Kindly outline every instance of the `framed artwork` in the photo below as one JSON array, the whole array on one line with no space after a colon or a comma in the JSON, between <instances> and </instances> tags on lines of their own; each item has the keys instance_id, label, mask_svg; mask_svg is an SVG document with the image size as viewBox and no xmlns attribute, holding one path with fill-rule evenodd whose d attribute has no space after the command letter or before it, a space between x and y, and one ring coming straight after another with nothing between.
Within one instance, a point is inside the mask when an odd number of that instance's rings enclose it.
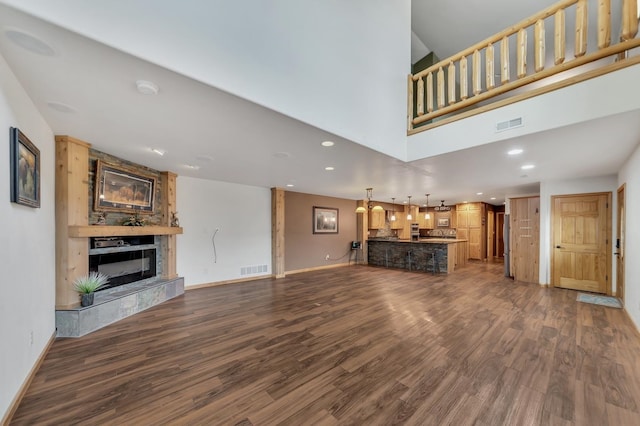
<instances>
[{"instance_id":1,"label":"framed artwork","mask_svg":"<svg viewBox=\"0 0 640 426\"><path fill-rule=\"evenodd\" d=\"M154 203L154 194L157 180L153 177L131 172L117 166L105 163L98 159L96 171L95 198L94 209L97 211L102 210L113 211L147 213L153 213Z\"/></svg>"},{"instance_id":2,"label":"framed artwork","mask_svg":"<svg viewBox=\"0 0 640 426\"><path fill-rule=\"evenodd\" d=\"M40 151L18 128L10 127L10 164L11 186L10 193L12 202L35 208L40 208Z\"/></svg>"},{"instance_id":3,"label":"framed artwork","mask_svg":"<svg viewBox=\"0 0 640 426\"><path fill-rule=\"evenodd\" d=\"M313 234L338 234L339 217L337 208L315 207L314 205L313 210Z\"/></svg>"}]
</instances>

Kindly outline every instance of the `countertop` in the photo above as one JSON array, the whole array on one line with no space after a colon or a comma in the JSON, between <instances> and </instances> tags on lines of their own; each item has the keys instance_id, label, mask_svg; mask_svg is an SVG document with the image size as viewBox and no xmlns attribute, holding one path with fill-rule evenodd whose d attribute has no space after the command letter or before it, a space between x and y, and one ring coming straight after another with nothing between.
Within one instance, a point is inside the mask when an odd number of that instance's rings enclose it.
<instances>
[{"instance_id":1,"label":"countertop","mask_svg":"<svg viewBox=\"0 0 640 426\"><path fill-rule=\"evenodd\" d=\"M462 242L466 242L466 239L442 238L423 238L417 241L413 241L406 239L396 239L374 238L370 238L369 241L391 242L398 243L403 243L426 244L450 244Z\"/></svg>"}]
</instances>

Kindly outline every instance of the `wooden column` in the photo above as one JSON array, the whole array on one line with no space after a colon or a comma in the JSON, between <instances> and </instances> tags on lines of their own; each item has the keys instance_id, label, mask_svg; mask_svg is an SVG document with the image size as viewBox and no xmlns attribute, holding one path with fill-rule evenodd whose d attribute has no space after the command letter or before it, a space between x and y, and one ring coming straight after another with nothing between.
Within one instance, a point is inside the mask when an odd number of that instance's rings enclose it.
<instances>
[{"instance_id":1,"label":"wooden column","mask_svg":"<svg viewBox=\"0 0 640 426\"><path fill-rule=\"evenodd\" d=\"M89 247L87 239L81 238L73 238L69 236L69 226L88 226L89 192L88 185L89 149L91 145L87 143L69 136L56 136L55 205L56 231L56 308L67 308L79 304L79 297L77 292L73 290L73 281L78 277L88 273L88 255Z\"/></svg>"},{"instance_id":2,"label":"wooden column","mask_svg":"<svg viewBox=\"0 0 640 426\"><path fill-rule=\"evenodd\" d=\"M171 226L172 214L177 213L176 200L176 183L177 175L171 172L166 171L161 173L162 189L162 225L169 227ZM177 250L176 249L176 235L167 235L160 237L164 240L162 246L162 253L163 265L162 278L171 279L177 278L176 257Z\"/></svg>"},{"instance_id":3,"label":"wooden column","mask_svg":"<svg viewBox=\"0 0 640 426\"><path fill-rule=\"evenodd\" d=\"M278 188L271 188L272 200L271 204L272 208L272 273L275 278L285 278L285 193L284 189Z\"/></svg>"},{"instance_id":4,"label":"wooden column","mask_svg":"<svg viewBox=\"0 0 640 426\"><path fill-rule=\"evenodd\" d=\"M368 248L367 244L368 234L368 225L369 217L368 213L355 213L357 217L357 240L362 242L362 256L361 263L366 264L368 263ZM357 207L363 207L367 210L368 200L359 200L357 203Z\"/></svg>"}]
</instances>

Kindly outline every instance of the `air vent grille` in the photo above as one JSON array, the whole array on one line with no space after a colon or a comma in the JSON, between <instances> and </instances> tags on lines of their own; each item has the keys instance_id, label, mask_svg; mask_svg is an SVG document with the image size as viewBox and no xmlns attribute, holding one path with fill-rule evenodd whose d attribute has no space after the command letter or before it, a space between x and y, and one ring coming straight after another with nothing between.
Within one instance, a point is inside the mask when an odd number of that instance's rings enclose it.
<instances>
[{"instance_id":1,"label":"air vent grille","mask_svg":"<svg viewBox=\"0 0 640 426\"><path fill-rule=\"evenodd\" d=\"M261 274L266 273L268 272L268 268L266 264L262 265L256 265L241 267L240 274L241 276L248 275Z\"/></svg>"},{"instance_id":2,"label":"air vent grille","mask_svg":"<svg viewBox=\"0 0 640 426\"><path fill-rule=\"evenodd\" d=\"M497 123L496 124L496 132L500 132L524 126L523 125L523 120L521 116L517 118Z\"/></svg>"}]
</instances>

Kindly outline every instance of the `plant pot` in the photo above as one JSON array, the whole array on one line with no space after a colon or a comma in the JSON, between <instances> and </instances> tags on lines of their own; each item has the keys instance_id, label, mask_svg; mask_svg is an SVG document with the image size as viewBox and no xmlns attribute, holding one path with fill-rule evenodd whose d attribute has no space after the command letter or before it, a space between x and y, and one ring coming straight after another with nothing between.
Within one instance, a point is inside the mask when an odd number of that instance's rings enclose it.
<instances>
[{"instance_id":1,"label":"plant pot","mask_svg":"<svg viewBox=\"0 0 640 426\"><path fill-rule=\"evenodd\" d=\"M94 293L84 293L82 294L81 295L81 306L84 307L92 305L94 301Z\"/></svg>"}]
</instances>

